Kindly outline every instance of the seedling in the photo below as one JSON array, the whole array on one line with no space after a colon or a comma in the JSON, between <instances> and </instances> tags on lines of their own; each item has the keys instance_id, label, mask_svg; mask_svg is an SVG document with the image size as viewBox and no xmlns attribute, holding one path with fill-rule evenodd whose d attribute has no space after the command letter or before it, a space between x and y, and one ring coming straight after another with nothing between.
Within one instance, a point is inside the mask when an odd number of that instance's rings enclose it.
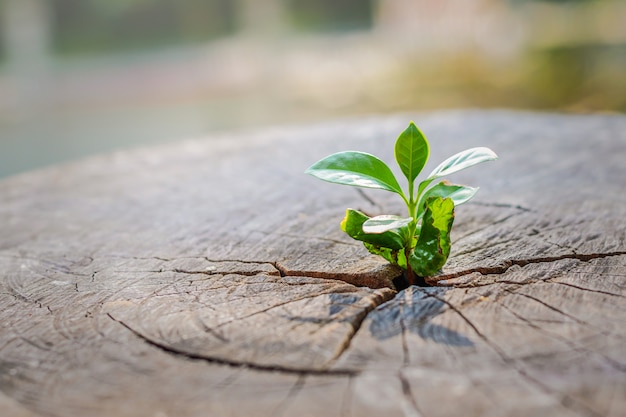
<instances>
[{"instance_id":1,"label":"seedling","mask_svg":"<svg viewBox=\"0 0 626 417\"><path fill-rule=\"evenodd\" d=\"M432 185L435 180L479 163L497 159L497 155L490 149L483 147L471 148L451 156L439 165L415 188L415 181L429 158L429 144L425 136L414 123L410 122L408 128L401 133L395 144L395 158L408 183L408 193L403 190L389 167L381 160L371 154L353 151L339 152L326 157L312 165L304 172L325 181L351 186L386 190L398 194L407 206L408 218L392 215L380 215L371 218L361 211L348 208L340 228L354 239L361 241L369 251L406 270L406 275L410 286L415 283L415 276L426 277L434 275L441 269L447 260L451 249L450 232L454 218L454 207L471 199L479 188L453 184L445 180Z\"/></svg>"}]
</instances>

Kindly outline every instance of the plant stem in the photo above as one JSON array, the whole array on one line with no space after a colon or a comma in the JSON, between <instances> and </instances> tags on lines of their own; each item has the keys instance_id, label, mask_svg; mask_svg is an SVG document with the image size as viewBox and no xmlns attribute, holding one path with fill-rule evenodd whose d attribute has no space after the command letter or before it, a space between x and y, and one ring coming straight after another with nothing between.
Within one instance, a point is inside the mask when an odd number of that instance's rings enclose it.
<instances>
[{"instance_id":1,"label":"plant stem","mask_svg":"<svg viewBox=\"0 0 626 417\"><path fill-rule=\"evenodd\" d=\"M412 245L413 237L415 233L417 223L416 214L416 200L414 196L414 182L410 180L408 185L409 197L409 201L405 201L408 211L408 216L413 219L409 226L409 235L410 239L407 246L407 249L412 249ZM408 260L408 253L407 255L407 262Z\"/></svg>"},{"instance_id":2,"label":"plant stem","mask_svg":"<svg viewBox=\"0 0 626 417\"><path fill-rule=\"evenodd\" d=\"M414 195L414 182L409 180L409 201L404 200L407 204L408 214L413 220L409 224L408 230L409 230L408 242L405 243L405 255L407 270L407 277L408 285L410 286L415 284L414 275L410 262L410 255L414 248L413 243L417 225L417 221L416 217L417 213L417 200Z\"/></svg>"},{"instance_id":3,"label":"plant stem","mask_svg":"<svg viewBox=\"0 0 626 417\"><path fill-rule=\"evenodd\" d=\"M405 255L407 262L407 270L406 270L408 285L411 286L415 284L414 275L412 268L409 262L409 257L411 250L412 249L406 248L405 249Z\"/></svg>"}]
</instances>

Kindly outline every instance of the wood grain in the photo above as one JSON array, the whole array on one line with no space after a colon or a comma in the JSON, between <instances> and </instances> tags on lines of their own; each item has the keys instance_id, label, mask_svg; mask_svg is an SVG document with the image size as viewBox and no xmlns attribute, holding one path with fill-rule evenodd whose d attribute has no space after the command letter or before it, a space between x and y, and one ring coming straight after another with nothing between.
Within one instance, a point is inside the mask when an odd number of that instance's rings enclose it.
<instances>
[{"instance_id":1,"label":"wood grain","mask_svg":"<svg viewBox=\"0 0 626 417\"><path fill-rule=\"evenodd\" d=\"M626 416L626 163L626 116L576 116L497 111L459 111L393 116L243 132L105 155L0 181L0 416L447 416ZM324 183L301 174L311 163L332 152L354 149L373 153L392 162L393 142L411 119L428 135L433 153L426 172L450 154L474 146L490 146L501 159L452 176L453 181L482 187L474 201L457 208L451 258L441 274L428 280L434 287L413 287L397 292L392 281L401 272L370 254L361 245L344 236L337 226L347 206L373 214L402 213L401 202L383 192L360 191Z\"/></svg>"}]
</instances>

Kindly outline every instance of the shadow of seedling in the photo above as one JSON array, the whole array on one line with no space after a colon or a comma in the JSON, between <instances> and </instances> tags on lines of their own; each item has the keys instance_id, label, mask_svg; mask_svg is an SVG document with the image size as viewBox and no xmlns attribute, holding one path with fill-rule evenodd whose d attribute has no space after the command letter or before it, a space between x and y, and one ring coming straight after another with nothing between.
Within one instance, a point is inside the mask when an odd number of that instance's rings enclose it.
<instances>
[{"instance_id":1,"label":"shadow of seedling","mask_svg":"<svg viewBox=\"0 0 626 417\"><path fill-rule=\"evenodd\" d=\"M413 286L398 293L394 299L387 302L370 312L367 317L370 321L369 330L374 338L382 340L400 335L404 330L418 335L424 339L429 339L437 343L453 346L474 346L473 342L464 335L440 325L432 323L431 320L449 308L446 303L440 300L446 290L442 288L424 288ZM353 323L364 318L366 311L362 308L354 308L361 297L354 294L338 293L332 293L327 295L331 303L328 315L316 316L302 316L284 315L283 317L295 322L326 324L335 322L346 322Z\"/></svg>"},{"instance_id":2,"label":"shadow of seedling","mask_svg":"<svg viewBox=\"0 0 626 417\"><path fill-rule=\"evenodd\" d=\"M429 339L437 343L453 346L474 346L473 342L464 335L440 325L430 322L434 318L449 308L446 303L440 300L446 290L442 288L421 288L413 286L398 293L394 299L382 305L369 314L370 323L369 330L374 338L382 340L394 337L405 331L413 333L424 339Z\"/></svg>"}]
</instances>

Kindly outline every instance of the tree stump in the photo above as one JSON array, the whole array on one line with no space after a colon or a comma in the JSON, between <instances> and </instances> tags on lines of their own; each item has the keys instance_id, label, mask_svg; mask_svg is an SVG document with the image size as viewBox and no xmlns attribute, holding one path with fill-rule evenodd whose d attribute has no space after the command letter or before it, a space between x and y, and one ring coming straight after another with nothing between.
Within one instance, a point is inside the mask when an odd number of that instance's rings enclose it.
<instances>
[{"instance_id":1,"label":"tree stump","mask_svg":"<svg viewBox=\"0 0 626 417\"><path fill-rule=\"evenodd\" d=\"M340 416L626 416L626 162L626 117L606 115L576 116L497 111L459 111L343 121L309 126L236 133L158 147L120 152L10 178L0 183L0 416ZM397 195L328 184L302 174L309 165L332 152L350 150L368 151L391 163L395 139L412 117L431 141L432 153L426 172L449 155L472 146L489 146L502 158L454 175L452 181L482 187L474 201L457 208L451 258L440 275L430 278L431 287L393 288L398 271L343 234L337 226L348 206L373 214L404 214Z\"/></svg>"}]
</instances>

